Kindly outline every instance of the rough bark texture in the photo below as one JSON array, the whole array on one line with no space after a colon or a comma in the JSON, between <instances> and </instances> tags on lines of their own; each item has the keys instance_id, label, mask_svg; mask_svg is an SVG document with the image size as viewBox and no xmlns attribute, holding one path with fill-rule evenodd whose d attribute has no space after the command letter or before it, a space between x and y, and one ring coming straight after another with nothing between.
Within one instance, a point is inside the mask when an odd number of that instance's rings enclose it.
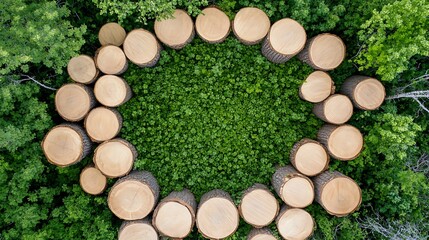
<instances>
[{"instance_id":1,"label":"rough bark texture","mask_svg":"<svg viewBox=\"0 0 429 240\"><path fill-rule=\"evenodd\" d=\"M282 190L285 183L294 177L301 177L306 179L312 184L311 180L297 171L293 166L289 165L287 165L276 170L272 177L272 184L276 192L281 198L284 202L286 202L285 198L282 194Z\"/></svg>"},{"instance_id":2,"label":"rough bark texture","mask_svg":"<svg viewBox=\"0 0 429 240\"><path fill-rule=\"evenodd\" d=\"M291 151L290 156L290 161L297 171L299 171L296 167L296 154L301 146L302 146L308 143L312 143L316 144L320 146L327 151L325 146L324 146L320 143L319 142L308 138L305 138L299 141L300 142L295 143ZM327 159L326 164L322 171L323 171L329 168L329 165L330 159L327 153Z\"/></svg>"},{"instance_id":3,"label":"rough bark texture","mask_svg":"<svg viewBox=\"0 0 429 240\"><path fill-rule=\"evenodd\" d=\"M313 69L324 70L316 66L312 61L309 55L309 51L314 40L317 36L314 37L308 40L307 41L303 50L299 53L297 57L302 61L306 63L312 67Z\"/></svg>"},{"instance_id":4,"label":"rough bark texture","mask_svg":"<svg viewBox=\"0 0 429 240\"><path fill-rule=\"evenodd\" d=\"M151 226L151 222L150 218L147 217L147 218L139 220L127 220L123 221L119 229L118 234L118 239L124 229L129 226L133 224L145 224L153 228L152 224Z\"/></svg>"},{"instance_id":5,"label":"rough bark texture","mask_svg":"<svg viewBox=\"0 0 429 240\"><path fill-rule=\"evenodd\" d=\"M268 227L263 227L265 228L253 228L249 233L247 237L248 240L252 240L255 237L259 235L267 235L272 236L275 240L275 238L271 231Z\"/></svg>"},{"instance_id":6,"label":"rough bark texture","mask_svg":"<svg viewBox=\"0 0 429 240\"><path fill-rule=\"evenodd\" d=\"M297 54L292 54L288 55L282 54L276 51L271 45L269 36L270 34L268 33L262 45L261 51L264 56L271 62L279 64L284 63L291 59L292 57L296 55Z\"/></svg>"}]
</instances>

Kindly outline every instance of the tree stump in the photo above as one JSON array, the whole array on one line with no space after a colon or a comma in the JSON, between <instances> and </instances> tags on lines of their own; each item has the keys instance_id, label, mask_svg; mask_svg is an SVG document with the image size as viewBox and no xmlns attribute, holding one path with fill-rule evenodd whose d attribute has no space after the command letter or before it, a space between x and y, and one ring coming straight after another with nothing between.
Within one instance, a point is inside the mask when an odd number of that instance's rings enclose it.
<instances>
[{"instance_id":1,"label":"tree stump","mask_svg":"<svg viewBox=\"0 0 429 240\"><path fill-rule=\"evenodd\" d=\"M306 211L302 209L296 208L290 208L286 206L283 206L281 211L276 220L276 224L280 235L285 239L306 239L312 235L314 230L315 224L314 220L310 214Z\"/></svg>"},{"instance_id":2,"label":"tree stump","mask_svg":"<svg viewBox=\"0 0 429 240\"><path fill-rule=\"evenodd\" d=\"M299 95L301 99L314 103L320 102L326 99L329 95L334 94L335 90L335 85L331 78L327 73L320 71L315 71L309 75L301 86L299 91Z\"/></svg>"},{"instance_id":3,"label":"tree stump","mask_svg":"<svg viewBox=\"0 0 429 240\"><path fill-rule=\"evenodd\" d=\"M80 185L83 191L84 191L89 194L93 195L97 195L102 193L105 189L107 185L107 178L96 168L91 164L83 169L81 172L80 177Z\"/></svg>"},{"instance_id":4,"label":"tree stump","mask_svg":"<svg viewBox=\"0 0 429 240\"><path fill-rule=\"evenodd\" d=\"M232 25L232 29L234 34L241 43L248 45L253 45L257 44L262 41L267 34L270 28L270 21L266 13L261 10L257 8L251 7L246 7L239 10L234 19Z\"/></svg>"},{"instance_id":5,"label":"tree stump","mask_svg":"<svg viewBox=\"0 0 429 240\"><path fill-rule=\"evenodd\" d=\"M193 21L186 11L180 9L176 9L173 14L172 18L167 19L163 20L156 20L154 26L155 33L158 39L163 43L169 47L177 50L182 48L192 41L195 34Z\"/></svg>"},{"instance_id":6,"label":"tree stump","mask_svg":"<svg viewBox=\"0 0 429 240\"><path fill-rule=\"evenodd\" d=\"M216 189L206 193L202 196L199 204L198 209L196 220L196 224L198 228L200 233L206 238L213 239L222 239L232 235L237 229L239 224L239 214L237 209L232 199L228 193L222 190Z\"/></svg>"},{"instance_id":7,"label":"tree stump","mask_svg":"<svg viewBox=\"0 0 429 240\"><path fill-rule=\"evenodd\" d=\"M111 189L108 196L108 204L109 208L118 218L126 220L135 220L144 218L152 212L158 200L159 194L159 186L156 179L150 172L144 171L134 171L118 180Z\"/></svg>"},{"instance_id":8,"label":"tree stump","mask_svg":"<svg viewBox=\"0 0 429 240\"><path fill-rule=\"evenodd\" d=\"M98 35L99 41L102 46L109 45L120 46L123 44L126 34L125 30L119 24L112 22L110 23L104 24L100 29Z\"/></svg>"},{"instance_id":9,"label":"tree stump","mask_svg":"<svg viewBox=\"0 0 429 240\"><path fill-rule=\"evenodd\" d=\"M314 176L320 173L329 168L329 156L326 150L323 145L316 141L306 138L305 138L295 144L292 149L290 155L290 161L293 166L301 173L307 176Z\"/></svg>"},{"instance_id":10,"label":"tree stump","mask_svg":"<svg viewBox=\"0 0 429 240\"><path fill-rule=\"evenodd\" d=\"M148 219L143 219L145 220L123 221L123 222L118 232L118 240L136 240L140 239L145 240L157 240L159 239L158 234Z\"/></svg>"},{"instance_id":11,"label":"tree stump","mask_svg":"<svg viewBox=\"0 0 429 240\"><path fill-rule=\"evenodd\" d=\"M291 165L287 165L287 166L279 168L275 172L272 177L272 184L276 192L280 197L288 206L300 208L305 208L313 202L314 196L314 187L312 181L307 177L301 174L295 169Z\"/></svg>"},{"instance_id":12,"label":"tree stump","mask_svg":"<svg viewBox=\"0 0 429 240\"><path fill-rule=\"evenodd\" d=\"M136 29L130 32L129 32L125 39L123 46L124 52L128 59L135 64L141 67L150 67L155 66L159 59L160 55L161 47L156 38L152 33L146 30L142 29Z\"/></svg>"},{"instance_id":13,"label":"tree stump","mask_svg":"<svg viewBox=\"0 0 429 240\"><path fill-rule=\"evenodd\" d=\"M105 75L100 77L95 84L94 89L94 94L96 98L99 102L105 106L110 107L116 107L121 105L128 101L132 96L132 91L130 87L126 81L122 78L114 75Z\"/></svg>"},{"instance_id":14,"label":"tree stump","mask_svg":"<svg viewBox=\"0 0 429 240\"><path fill-rule=\"evenodd\" d=\"M340 217L345 216L357 210L361 203L362 199L361 189L354 180L344 175L337 171L332 172L327 171L317 176L313 179L315 184L316 190L316 200L329 214L334 215Z\"/></svg>"},{"instance_id":15,"label":"tree stump","mask_svg":"<svg viewBox=\"0 0 429 240\"><path fill-rule=\"evenodd\" d=\"M123 139L117 138L104 142L97 147L94 152L93 161L96 167L106 176L110 178L122 177L128 174L132 170L134 162L137 156L137 152L134 146L130 143Z\"/></svg>"},{"instance_id":16,"label":"tree stump","mask_svg":"<svg viewBox=\"0 0 429 240\"><path fill-rule=\"evenodd\" d=\"M263 227L265 228L253 228L249 233L247 237L247 240L277 240L268 227Z\"/></svg>"},{"instance_id":17,"label":"tree stump","mask_svg":"<svg viewBox=\"0 0 429 240\"><path fill-rule=\"evenodd\" d=\"M88 134L92 141L97 142L101 142L109 140L113 138L120 132L122 125L122 117L116 109L103 107L97 107L90 112L85 119L84 125Z\"/></svg>"},{"instance_id":18,"label":"tree stump","mask_svg":"<svg viewBox=\"0 0 429 240\"><path fill-rule=\"evenodd\" d=\"M257 228L260 228L268 225L274 220L278 213L279 209L279 204L275 197L269 190L267 186L260 184L256 184L244 191L242 196L240 204L238 208L241 216L247 223Z\"/></svg>"},{"instance_id":19,"label":"tree stump","mask_svg":"<svg viewBox=\"0 0 429 240\"><path fill-rule=\"evenodd\" d=\"M355 159L360 153L363 147L363 137L359 130L353 126L346 124L338 126L333 125L329 124L325 124L319 131L317 136L319 141L326 147L330 156L336 159L344 161L351 160Z\"/></svg>"},{"instance_id":20,"label":"tree stump","mask_svg":"<svg viewBox=\"0 0 429 240\"><path fill-rule=\"evenodd\" d=\"M370 77L364 76L353 76L345 80L341 88L341 92L349 97L352 101L355 107L365 110L374 110L381 106L384 100L386 95L384 86L376 79Z\"/></svg>"},{"instance_id":21,"label":"tree stump","mask_svg":"<svg viewBox=\"0 0 429 240\"><path fill-rule=\"evenodd\" d=\"M52 164L63 167L71 165L76 163L80 161L90 153L92 145L90 140L86 133L81 127L75 124L69 124L64 123L56 126L51 129L45 136L41 144L44 153L48 161Z\"/></svg>"},{"instance_id":22,"label":"tree stump","mask_svg":"<svg viewBox=\"0 0 429 240\"><path fill-rule=\"evenodd\" d=\"M55 104L56 110L62 118L68 121L74 122L82 120L95 105L96 103L94 95L90 88L82 84L74 83L66 84L57 90L55 97Z\"/></svg>"},{"instance_id":23,"label":"tree stump","mask_svg":"<svg viewBox=\"0 0 429 240\"><path fill-rule=\"evenodd\" d=\"M302 25L296 21L287 17L276 22L272 25L270 30L262 46L262 53L266 58L272 62L277 63L282 63L286 62L301 51L303 49L306 42L306 32Z\"/></svg>"},{"instance_id":24,"label":"tree stump","mask_svg":"<svg viewBox=\"0 0 429 240\"><path fill-rule=\"evenodd\" d=\"M338 36L331 34L327 33L323 33L316 36L309 40L306 45L304 49L298 56L299 59L308 64L315 69L320 70L329 71L334 69L340 65L344 59L346 54L346 47L342 40Z\"/></svg>"},{"instance_id":25,"label":"tree stump","mask_svg":"<svg viewBox=\"0 0 429 240\"><path fill-rule=\"evenodd\" d=\"M219 9L215 7L209 7L202 10L202 13L197 16L195 24L196 31L200 38L205 41L209 43L219 43L224 41L229 34L231 25L231 23L228 17L224 12Z\"/></svg>"},{"instance_id":26,"label":"tree stump","mask_svg":"<svg viewBox=\"0 0 429 240\"><path fill-rule=\"evenodd\" d=\"M347 96L340 94L335 94L328 97L327 99L320 103L316 103L313 107L313 113L319 118L324 121L328 123L335 124L342 124L348 121L352 117L353 113L353 105L351 101Z\"/></svg>"},{"instance_id":27,"label":"tree stump","mask_svg":"<svg viewBox=\"0 0 429 240\"><path fill-rule=\"evenodd\" d=\"M95 81L97 77L99 72L92 57L85 55L80 55L72 58L69 62L67 66L67 70L70 77L73 81L84 84L90 84Z\"/></svg>"},{"instance_id":28,"label":"tree stump","mask_svg":"<svg viewBox=\"0 0 429 240\"><path fill-rule=\"evenodd\" d=\"M172 192L165 198L160 202L154 211L153 216L152 223L154 227L158 230L161 235L174 239L182 239L188 236L191 232L195 223L195 214L197 209L197 203L193 194L189 190L185 189L183 191L177 192Z\"/></svg>"},{"instance_id":29,"label":"tree stump","mask_svg":"<svg viewBox=\"0 0 429 240\"><path fill-rule=\"evenodd\" d=\"M112 45L108 45L102 47L97 50L95 57L95 61L96 65L104 74L119 75L125 72L128 67L128 63L125 55L121 48Z\"/></svg>"}]
</instances>

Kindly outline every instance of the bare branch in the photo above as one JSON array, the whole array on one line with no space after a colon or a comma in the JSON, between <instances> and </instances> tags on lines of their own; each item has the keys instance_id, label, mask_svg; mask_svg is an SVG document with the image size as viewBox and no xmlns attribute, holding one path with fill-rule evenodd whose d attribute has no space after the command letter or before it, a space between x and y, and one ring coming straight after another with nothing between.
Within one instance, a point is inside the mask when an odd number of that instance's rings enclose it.
<instances>
[{"instance_id":1,"label":"bare branch","mask_svg":"<svg viewBox=\"0 0 429 240\"><path fill-rule=\"evenodd\" d=\"M406 166L411 170L415 172L423 173L424 174L428 177L429 177L429 154L425 153L416 161L409 160L406 162Z\"/></svg>"},{"instance_id":2,"label":"bare branch","mask_svg":"<svg viewBox=\"0 0 429 240\"><path fill-rule=\"evenodd\" d=\"M21 77L25 77L25 78L18 80L14 80L10 78L10 80L16 84L19 84L25 81L26 81L30 80L34 82L40 86L47 89L55 91L58 89L54 88L53 88L41 83L36 80L34 79L36 78L26 75L21 75Z\"/></svg>"}]
</instances>

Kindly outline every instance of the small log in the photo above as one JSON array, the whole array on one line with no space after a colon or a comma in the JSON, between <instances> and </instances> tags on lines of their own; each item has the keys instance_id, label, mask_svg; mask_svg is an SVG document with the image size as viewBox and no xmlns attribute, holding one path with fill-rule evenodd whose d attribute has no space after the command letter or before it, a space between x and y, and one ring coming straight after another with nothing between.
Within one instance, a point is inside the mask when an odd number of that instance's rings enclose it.
<instances>
[{"instance_id":1,"label":"small log","mask_svg":"<svg viewBox=\"0 0 429 240\"><path fill-rule=\"evenodd\" d=\"M294 168L290 165L279 168L275 172L272 177L272 184L276 192L285 203L291 207L304 208L311 204L314 198L314 187L312 181L307 177L301 174Z\"/></svg>"},{"instance_id":2,"label":"small log","mask_svg":"<svg viewBox=\"0 0 429 240\"><path fill-rule=\"evenodd\" d=\"M48 161L52 164L62 167L66 167L79 162L91 152L92 145L91 141L85 132L80 126L75 124L63 123L52 128L45 136L41 144L44 153Z\"/></svg>"},{"instance_id":3,"label":"small log","mask_svg":"<svg viewBox=\"0 0 429 240\"><path fill-rule=\"evenodd\" d=\"M122 127L122 122L123 122L122 118L120 114L116 109L103 107L97 107L90 112L85 119L84 125L88 134L92 141L97 142L101 142L109 140L115 137L120 131Z\"/></svg>"},{"instance_id":4,"label":"small log","mask_svg":"<svg viewBox=\"0 0 429 240\"><path fill-rule=\"evenodd\" d=\"M325 124L318 132L317 138L326 148L331 157L340 160L344 161L351 160L355 159L360 153L363 147L363 137L359 130L353 126L346 124L338 126L329 124Z\"/></svg>"},{"instance_id":5,"label":"small log","mask_svg":"<svg viewBox=\"0 0 429 240\"><path fill-rule=\"evenodd\" d=\"M247 223L257 228L259 228L267 226L274 220L278 213L279 209L279 204L277 200L273 194L269 190L267 186L260 184L255 184L243 192L240 204L238 208L241 216Z\"/></svg>"},{"instance_id":6,"label":"small log","mask_svg":"<svg viewBox=\"0 0 429 240\"><path fill-rule=\"evenodd\" d=\"M96 167L106 176L110 178L122 177L128 174L132 170L134 162L137 156L137 152L135 148L132 144L125 140L120 138L117 138L104 142L97 147L94 152L93 161Z\"/></svg>"},{"instance_id":7,"label":"small log","mask_svg":"<svg viewBox=\"0 0 429 240\"><path fill-rule=\"evenodd\" d=\"M320 143L316 141L306 138L305 138L294 144L290 154L290 161L293 166L301 173L307 176L314 176L320 173L329 168L329 163L330 159L328 154L324 146Z\"/></svg>"},{"instance_id":8,"label":"small log","mask_svg":"<svg viewBox=\"0 0 429 240\"><path fill-rule=\"evenodd\" d=\"M76 57L71 58L67 66L67 70L70 77L73 81L84 84L90 84L94 82L97 77L99 73L98 69L97 69L93 58L89 56L85 55L80 55Z\"/></svg>"},{"instance_id":9,"label":"small log","mask_svg":"<svg viewBox=\"0 0 429 240\"><path fill-rule=\"evenodd\" d=\"M276 220L276 224L280 235L285 239L306 239L310 237L314 232L315 224L313 217L306 211L302 209L296 208L291 208L284 205L281 210Z\"/></svg>"},{"instance_id":10,"label":"small log","mask_svg":"<svg viewBox=\"0 0 429 240\"><path fill-rule=\"evenodd\" d=\"M327 33L323 33L316 36L309 40L306 45L303 51L298 54L298 58L309 65L315 69L325 71L332 70L339 66L343 61L345 57L346 53L346 47L342 40L338 36L331 34Z\"/></svg>"},{"instance_id":11,"label":"small log","mask_svg":"<svg viewBox=\"0 0 429 240\"><path fill-rule=\"evenodd\" d=\"M376 79L370 77L364 76L353 76L346 79L341 88L341 92L349 97L352 101L355 107L365 110L374 110L381 106L386 96L385 89L381 82Z\"/></svg>"},{"instance_id":12,"label":"small log","mask_svg":"<svg viewBox=\"0 0 429 240\"><path fill-rule=\"evenodd\" d=\"M357 210L361 204L362 198L361 190L357 183L352 179L348 177L337 171L332 172L326 171L321 174L317 176L313 179L315 184L316 192L316 200L329 214L334 215L340 217L345 216Z\"/></svg>"},{"instance_id":13,"label":"small log","mask_svg":"<svg viewBox=\"0 0 429 240\"><path fill-rule=\"evenodd\" d=\"M262 46L262 53L266 58L272 62L277 63L284 63L300 52L304 48L306 41L306 32L302 25L296 21L292 19L288 18L283 19L279 20L272 25L270 30Z\"/></svg>"},{"instance_id":14,"label":"small log","mask_svg":"<svg viewBox=\"0 0 429 240\"><path fill-rule=\"evenodd\" d=\"M222 190L216 189L206 193L202 196L199 204L198 209L196 220L196 224L199 231L205 238L214 239L222 239L230 236L237 230L239 223L239 214L237 209L232 199L228 193Z\"/></svg>"},{"instance_id":15,"label":"small log","mask_svg":"<svg viewBox=\"0 0 429 240\"><path fill-rule=\"evenodd\" d=\"M116 46L111 45L107 45L100 48L96 51L95 60L96 65L100 71L104 73L104 74L119 75L125 72L128 68L128 64L127 59L122 49Z\"/></svg>"},{"instance_id":16,"label":"small log","mask_svg":"<svg viewBox=\"0 0 429 240\"><path fill-rule=\"evenodd\" d=\"M107 178L96 168L95 168L93 164L90 164L81 171L80 178L79 182L82 189L84 191L89 194L93 195L97 195L102 193L105 189L107 185Z\"/></svg>"},{"instance_id":17,"label":"small log","mask_svg":"<svg viewBox=\"0 0 429 240\"><path fill-rule=\"evenodd\" d=\"M121 105L128 101L132 96L132 91L130 87L126 81L122 78L114 75L105 75L100 77L95 84L94 89L94 94L96 98L99 102L105 106L110 107L116 107Z\"/></svg>"},{"instance_id":18,"label":"small log","mask_svg":"<svg viewBox=\"0 0 429 240\"><path fill-rule=\"evenodd\" d=\"M276 240L276 238L268 227L263 227L265 228L253 228L249 233L247 237L247 240Z\"/></svg>"},{"instance_id":19,"label":"small log","mask_svg":"<svg viewBox=\"0 0 429 240\"><path fill-rule=\"evenodd\" d=\"M110 190L108 197L108 204L109 208L118 218L126 220L135 220L144 218L151 213L156 205L159 195L159 186L156 179L150 172L144 171L133 171L128 175L119 179Z\"/></svg>"},{"instance_id":20,"label":"small log","mask_svg":"<svg viewBox=\"0 0 429 240\"><path fill-rule=\"evenodd\" d=\"M299 95L301 99L314 103L320 102L326 99L330 95L335 93L335 87L334 83L331 78L326 72L319 71L315 71L309 75L301 86L299 91Z\"/></svg>"},{"instance_id":21,"label":"small log","mask_svg":"<svg viewBox=\"0 0 429 240\"><path fill-rule=\"evenodd\" d=\"M150 67L155 66L158 61L160 57L161 47L156 38L152 33L146 30L142 29L136 29L130 32L129 32L125 39L123 46L124 52L128 59L135 64L141 67Z\"/></svg>"},{"instance_id":22,"label":"small log","mask_svg":"<svg viewBox=\"0 0 429 240\"><path fill-rule=\"evenodd\" d=\"M172 18L161 20L156 20L154 26L155 33L158 39L163 43L169 47L177 50L184 47L193 40L195 33L193 21L186 11L180 9L176 9L173 14Z\"/></svg>"},{"instance_id":23,"label":"small log","mask_svg":"<svg viewBox=\"0 0 429 240\"><path fill-rule=\"evenodd\" d=\"M126 32L123 27L122 27L117 23L112 22L110 23L104 24L100 29L98 35L99 41L102 46L109 45L120 46L123 44L126 34Z\"/></svg>"},{"instance_id":24,"label":"small log","mask_svg":"<svg viewBox=\"0 0 429 240\"><path fill-rule=\"evenodd\" d=\"M241 43L248 45L253 45L257 44L262 41L267 34L270 28L270 20L265 12L257 8L253 7L246 7L239 10L234 19L232 25L232 29L234 34Z\"/></svg>"},{"instance_id":25,"label":"small log","mask_svg":"<svg viewBox=\"0 0 429 240\"><path fill-rule=\"evenodd\" d=\"M118 240L136 240L140 239L145 240L157 240L159 239L158 234L148 219L142 219L144 220L123 221L120 228L118 232Z\"/></svg>"},{"instance_id":26,"label":"small log","mask_svg":"<svg viewBox=\"0 0 429 240\"><path fill-rule=\"evenodd\" d=\"M193 194L189 190L185 189L183 191L177 192L172 192L165 198L161 201L155 209L153 215L152 224L162 236L168 237L174 239L182 239L188 236L191 232L195 223L195 216L197 208L197 203Z\"/></svg>"},{"instance_id":27,"label":"small log","mask_svg":"<svg viewBox=\"0 0 429 240\"><path fill-rule=\"evenodd\" d=\"M313 109L313 113L319 118L324 121L328 123L335 124L342 124L348 121L352 117L353 113L353 105L351 101L347 96L340 94L334 94L329 97L325 100L323 102L314 104Z\"/></svg>"},{"instance_id":28,"label":"small log","mask_svg":"<svg viewBox=\"0 0 429 240\"><path fill-rule=\"evenodd\" d=\"M57 90L55 97L55 106L56 110L62 118L68 121L75 122L79 121L85 118L89 111L95 106L96 102L92 89L82 84L76 83L69 83L71 84L66 84Z\"/></svg>"},{"instance_id":29,"label":"small log","mask_svg":"<svg viewBox=\"0 0 429 240\"><path fill-rule=\"evenodd\" d=\"M209 43L220 43L224 41L230 33L231 23L227 15L222 11L216 7L207 7L197 16L195 24L196 31L200 38L205 41Z\"/></svg>"}]
</instances>

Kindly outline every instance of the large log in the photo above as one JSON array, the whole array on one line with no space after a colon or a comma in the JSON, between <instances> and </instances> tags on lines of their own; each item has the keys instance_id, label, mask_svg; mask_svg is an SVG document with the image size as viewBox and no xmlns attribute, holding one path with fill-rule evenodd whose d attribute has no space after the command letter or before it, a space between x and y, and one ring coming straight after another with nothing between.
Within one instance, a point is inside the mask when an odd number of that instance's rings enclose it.
<instances>
[{"instance_id":1,"label":"large log","mask_svg":"<svg viewBox=\"0 0 429 240\"><path fill-rule=\"evenodd\" d=\"M130 87L126 81L122 78L114 75L104 75L97 80L94 87L94 94L96 98L99 102L105 106L110 107L116 107L121 105L128 101L132 96L132 91Z\"/></svg>"},{"instance_id":2,"label":"large log","mask_svg":"<svg viewBox=\"0 0 429 240\"><path fill-rule=\"evenodd\" d=\"M330 96L325 100L323 102L314 104L313 109L313 113L319 118L324 121L328 123L335 124L342 124L348 121L352 117L353 113L353 105L351 101L347 96L340 94L335 94Z\"/></svg>"},{"instance_id":3,"label":"large log","mask_svg":"<svg viewBox=\"0 0 429 240\"><path fill-rule=\"evenodd\" d=\"M156 20L154 26L155 33L158 39L163 43L171 48L176 49L180 49L184 47L191 42L195 34L194 26L193 22L191 18L186 11L180 9L176 9L173 14L172 18L161 20Z\"/></svg>"},{"instance_id":4,"label":"large log","mask_svg":"<svg viewBox=\"0 0 429 240\"><path fill-rule=\"evenodd\" d=\"M352 101L355 107L365 110L374 110L381 106L385 98L385 89L381 82L376 79L370 77L364 76L353 76L346 79L341 88L341 92L349 97Z\"/></svg>"},{"instance_id":5,"label":"large log","mask_svg":"<svg viewBox=\"0 0 429 240\"><path fill-rule=\"evenodd\" d=\"M141 67L150 67L155 66L158 61L160 57L161 46L158 42L155 36L150 32L146 30L142 29L135 29L127 34L123 46L124 52L128 59L135 64Z\"/></svg>"},{"instance_id":6,"label":"large log","mask_svg":"<svg viewBox=\"0 0 429 240\"><path fill-rule=\"evenodd\" d=\"M253 228L249 233L247 237L247 240L276 240L276 238L272 233L268 227L263 227L265 228Z\"/></svg>"},{"instance_id":7,"label":"large log","mask_svg":"<svg viewBox=\"0 0 429 240\"><path fill-rule=\"evenodd\" d=\"M56 110L62 118L68 121L75 122L82 120L95 105L96 103L94 95L92 90L88 87L82 84L76 83L69 83L71 84L66 84L57 90L55 97L55 106Z\"/></svg>"},{"instance_id":8,"label":"large log","mask_svg":"<svg viewBox=\"0 0 429 240\"><path fill-rule=\"evenodd\" d=\"M118 240L157 240L159 239L158 234L148 219L142 219L144 220L123 221L123 222L118 232Z\"/></svg>"},{"instance_id":9,"label":"large log","mask_svg":"<svg viewBox=\"0 0 429 240\"><path fill-rule=\"evenodd\" d=\"M96 65L100 71L104 73L104 74L119 75L123 73L127 70L128 66L127 59L122 49L116 46L112 45L107 45L100 48L96 51L95 60Z\"/></svg>"},{"instance_id":10,"label":"large log","mask_svg":"<svg viewBox=\"0 0 429 240\"><path fill-rule=\"evenodd\" d=\"M99 41L102 46L109 45L120 46L123 44L126 34L125 30L119 24L112 22L110 23L104 24L100 29L98 35Z\"/></svg>"},{"instance_id":11,"label":"large log","mask_svg":"<svg viewBox=\"0 0 429 240\"><path fill-rule=\"evenodd\" d=\"M150 172L144 171L134 171L118 180L111 189L108 196L108 205L110 210L119 218L126 220L135 220L144 218L150 214L156 205L159 195L159 186L156 179Z\"/></svg>"},{"instance_id":12,"label":"large log","mask_svg":"<svg viewBox=\"0 0 429 240\"><path fill-rule=\"evenodd\" d=\"M79 182L82 189L84 191L89 194L93 195L97 195L102 193L105 189L107 185L107 178L96 168L95 168L93 164L90 164L81 171L80 178Z\"/></svg>"},{"instance_id":13,"label":"large log","mask_svg":"<svg viewBox=\"0 0 429 240\"><path fill-rule=\"evenodd\" d=\"M84 125L88 134L92 141L97 142L101 142L109 140L113 138L120 132L122 125L122 117L116 109L103 107L97 107L92 110L87 116L84 121Z\"/></svg>"},{"instance_id":14,"label":"large log","mask_svg":"<svg viewBox=\"0 0 429 240\"><path fill-rule=\"evenodd\" d=\"M301 173L307 176L314 176L321 173L329 167L329 162L330 158L324 146L320 143L316 141L306 138L305 138L294 144L290 154L290 161L293 166Z\"/></svg>"},{"instance_id":15,"label":"large log","mask_svg":"<svg viewBox=\"0 0 429 240\"><path fill-rule=\"evenodd\" d=\"M197 16L195 24L196 31L200 38L205 41L209 43L220 43L224 41L230 32L231 23L227 15L222 11L216 7L207 7Z\"/></svg>"},{"instance_id":16,"label":"large log","mask_svg":"<svg viewBox=\"0 0 429 240\"><path fill-rule=\"evenodd\" d=\"M334 215L340 217L345 216L353 212L358 209L361 203L362 199L361 189L354 180L344 175L337 171L332 172L327 171L317 176L313 179L316 189L316 200L329 214Z\"/></svg>"},{"instance_id":17,"label":"large log","mask_svg":"<svg viewBox=\"0 0 429 240\"><path fill-rule=\"evenodd\" d=\"M73 57L69 62L67 66L67 70L70 77L73 81L80 83L86 84L90 84L95 81L96 77L97 77L99 72L92 57L85 55L78 55L80 56Z\"/></svg>"},{"instance_id":18,"label":"large log","mask_svg":"<svg viewBox=\"0 0 429 240\"><path fill-rule=\"evenodd\" d=\"M232 25L232 29L234 34L239 41L247 45L252 45L257 44L262 41L267 34L270 28L270 21L266 13L261 10L257 8L251 7L246 7L239 10L234 19Z\"/></svg>"},{"instance_id":19,"label":"large log","mask_svg":"<svg viewBox=\"0 0 429 240\"><path fill-rule=\"evenodd\" d=\"M319 71L315 71L309 75L301 86L299 91L299 95L302 99L313 103L317 103L322 101L326 99L327 97L335 92L335 87L334 83L331 78L326 72Z\"/></svg>"},{"instance_id":20,"label":"large log","mask_svg":"<svg viewBox=\"0 0 429 240\"><path fill-rule=\"evenodd\" d=\"M285 239L306 239L310 237L313 233L315 226L314 220L310 214L306 211L302 209L296 208L290 208L285 205L282 208L276 220L276 224L280 235Z\"/></svg>"}]
</instances>

